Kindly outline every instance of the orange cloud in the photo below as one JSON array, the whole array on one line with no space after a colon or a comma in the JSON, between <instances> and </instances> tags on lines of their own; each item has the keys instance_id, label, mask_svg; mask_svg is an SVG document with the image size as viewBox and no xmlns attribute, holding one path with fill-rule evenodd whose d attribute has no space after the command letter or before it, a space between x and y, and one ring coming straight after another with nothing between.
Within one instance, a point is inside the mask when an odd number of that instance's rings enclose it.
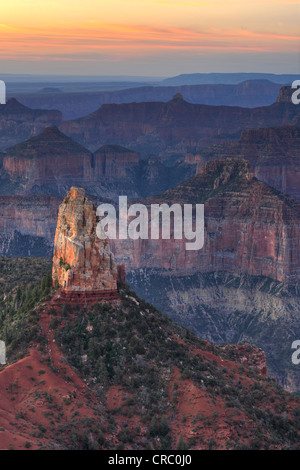
<instances>
[{"instance_id":1,"label":"orange cloud","mask_svg":"<svg viewBox=\"0 0 300 470\"><path fill-rule=\"evenodd\" d=\"M113 24L91 21L87 24L62 29L14 28L4 24L0 24L0 37L1 41L0 50L2 59L15 59L42 60L46 58L50 60L76 60L76 56L82 60L97 60L102 56L119 57L139 55L149 55L160 54L164 51L190 51L199 52L223 50L230 51L256 51L261 52L298 51L300 36L291 34L284 34L265 32L255 32L244 29L229 30L211 29L205 31L178 27L158 27L154 28L132 25Z\"/></svg>"}]
</instances>

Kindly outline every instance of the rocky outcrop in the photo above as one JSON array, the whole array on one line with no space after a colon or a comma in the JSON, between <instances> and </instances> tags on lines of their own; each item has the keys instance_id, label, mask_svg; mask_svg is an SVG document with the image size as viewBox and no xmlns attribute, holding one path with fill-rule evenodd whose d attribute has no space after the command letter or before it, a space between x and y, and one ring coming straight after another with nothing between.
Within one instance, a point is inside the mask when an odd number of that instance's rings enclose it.
<instances>
[{"instance_id":1,"label":"rocky outcrop","mask_svg":"<svg viewBox=\"0 0 300 470\"><path fill-rule=\"evenodd\" d=\"M166 159L171 155L184 155L192 150L223 141L235 139L239 137L242 130L249 128L254 129L265 126L279 126L291 124L300 111L298 107L291 103L281 102L268 106L251 109L238 107L212 106L188 103L183 99L173 99L166 103L156 102L146 103L113 104L103 105L94 113L76 120L62 123L61 130L78 142L93 151L109 142L128 147L139 152L144 156L152 153L159 154Z\"/></svg>"},{"instance_id":2,"label":"rocky outcrop","mask_svg":"<svg viewBox=\"0 0 300 470\"><path fill-rule=\"evenodd\" d=\"M54 110L50 110L32 109L19 103L15 98L10 98L5 105L0 105L0 148L4 149L23 141L42 132L46 127L53 126L57 126L61 123L62 115L60 111Z\"/></svg>"},{"instance_id":3,"label":"rocky outcrop","mask_svg":"<svg viewBox=\"0 0 300 470\"><path fill-rule=\"evenodd\" d=\"M110 250L108 239L99 239L96 233L97 220L96 213L96 208L93 203L86 198L84 189L72 187L59 209L58 219L54 245L53 264L53 283L61 286L64 291L89 293L92 294L103 291L116 292L117 288L117 267L113 255Z\"/></svg>"},{"instance_id":4,"label":"rocky outcrop","mask_svg":"<svg viewBox=\"0 0 300 470\"><path fill-rule=\"evenodd\" d=\"M190 154L186 156L186 163L198 166L196 172L200 172L206 162L215 159L221 159L234 157L247 159L250 163L255 176L262 181L284 193L289 195L300 201L300 189L299 185L300 177L300 127L292 126L273 127L254 130L249 130L242 133L239 141L235 142L225 143L207 148L195 155Z\"/></svg>"},{"instance_id":5,"label":"rocky outcrop","mask_svg":"<svg viewBox=\"0 0 300 470\"><path fill-rule=\"evenodd\" d=\"M265 353L262 349L256 348L247 343L240 343L242 344L232 345L232 344L224 346L223 348L228 355L234 360L247 367L258 370L261 375L265 377L267 376L267 370L266 357Z\"/></svg>"}]
</instances>

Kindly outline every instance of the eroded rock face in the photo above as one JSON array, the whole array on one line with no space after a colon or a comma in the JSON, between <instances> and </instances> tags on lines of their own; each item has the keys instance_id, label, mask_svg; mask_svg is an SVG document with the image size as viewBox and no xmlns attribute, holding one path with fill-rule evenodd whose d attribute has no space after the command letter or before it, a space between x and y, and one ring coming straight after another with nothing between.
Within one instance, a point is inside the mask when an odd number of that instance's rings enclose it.
<instances>
[{"instance_id":1,"label":"eroded rock face","mask_svg":"<svg viewBox=\"0 0 300 470\"><path fill-rule=\"evenodd\" d=\"M109 142L130 148L146 156L152 153L157 154L164 158L174 155L183 155L189 152L191 148L200 148L229 140L236 140L244 129L256 129L262 127L268 127L288 125L295 125L300 108L289 102L279 102L272 105L252 109L230 106L211 106L199 104L192 104L177 96L166 103L159 102L145 103L107 104L101 106L96 112L76 120L63 122L60 127L62 132L92 151Z\"/></svg>"},{"instance_id":2,"label":"eroded rock face","mask_svg":"<svg viewBox=\"0 0 300 470\"><path fill-rule=\"evenodd\" d=\"M290 103L292 95L295 90L290 86L282 86L280 90L277 99L277 103L286 103L286 102Z\"/></svg>"},{"instance_id":3,"label":"eroded rock face","mask_svg":"<svg viewBox=\"0 0 300 470\"><path fill-rule=\"evenodd\" d=\"M171 270L174 274L199 272L222 271L237 273L245 273L256 276L266 276L272 279L293 284L298 283L300 278L300 253L299 224L300 204L291 198L279 193L253 177L249 163L244 160L228 158L224 161L213 161L208 163L197 176L157 197L149 198L145 201L147 205L167 203L170 207L173 203L186 204L204 204L205 210L204 246L201 250L187 251L185 245L187 240L165 239L112 240L111 246L118 262L126 264L126 271L147 268L155 268Z\"/></svg>"},{"instance_id":4,"label":"eroded rock face","mask_svg":"<svg viewBox=\"0 0 300 470\"><path fill-rule=\"evenodd\" d=\"M70 188L70 181L77 186L76 182L83 182L92 180L92 170L91 166L92 154L83 147L73 141L60 132L56 126L51 127L47 127L42 133L8 149L3 157L3 170L9 177L11 181L22 181L22 184L16 190L21 193L37 192L41 193L43 191L50 193L52 188L56 188L56 193L65 194L64 186Z\"/></svg>"},{"instance_id":5,"label":"eroded rock face","mask_svg":"<svg viewBox=\"0 0 300 470\"><path fill-rule=\"evenodd\" d=\"M120 193L125 194L130 198L146 197L152 194L158 194L194 175L195 169L189 165L181 164L171 167L162 163L159 159L142 160L138 153L117 145L104 145L93 154L76 142L65 135L53 126L45 129L42 133L8 149L4 153L0 153L0 194L6 195L11 194L29 195L44 194L58 195L63 197L71 186L84 188L91 195L107 199L117 199Z\"/></svg>"},{"instance_id":6,"label":"eroded rock face","mask_svg":"<svg viewBox=\"0 0 300 470\"><path fill-rule=\"evenodd\" d=\"M243 158L249 161L255 176L260 180L282 192L291 196L299 201L300 197L299 178L300 180L300 127L292 126L281 126L247 130L242 133L239 142L231 142L209 147L200 152L196 155L186 155L186 163L197 165L197 173L200 173L206 162L215 159L223 160L231 157Z\"/></svg>"},{"instance_id":7,"label":"eroded rock face","mask_svg":"<svg viewBox=\"0 0 300 470\"><path fill-rule=\"evenodd\" d=\"M129 169L131 169L131 172L135 170L139 164L140 158L138 153L130 151L129 149L120 146L114 145L107 145L102 147L94 153L94 179L104 177L116 179L120 178L123 179L129 176Z\"/></svg>"},{"instance_id":8,"label":"eroded rock face","mask_svg":"<svg viewBox=\"0 0 300 470\"><path fill-rule=\"evenodd\" d=\"M66 291L94 292L95 291L117 291L117 280L118 272L114 257L110 250L108 239L103 240L99 239L96 233L97 220L96 215L96 208L92 202L86 198L84 189L72 187L59 209L58 221L55 238L53 264L53 282L58 284Z\"/></svg>"},{"instance_id":9,"label":"eroded rock face","mask_svg":"<svg viewBox=\"0 0 300 470\"><path fill-rule=\"evenodd\" d=\"M53 242L55 234L59 204L62 199L54 196L40 195L28 196L6 195L0 197L0 255L5 256L19 257L22 256L44 256L51 257L53 252Z\"/></svg>"}]
</instances>

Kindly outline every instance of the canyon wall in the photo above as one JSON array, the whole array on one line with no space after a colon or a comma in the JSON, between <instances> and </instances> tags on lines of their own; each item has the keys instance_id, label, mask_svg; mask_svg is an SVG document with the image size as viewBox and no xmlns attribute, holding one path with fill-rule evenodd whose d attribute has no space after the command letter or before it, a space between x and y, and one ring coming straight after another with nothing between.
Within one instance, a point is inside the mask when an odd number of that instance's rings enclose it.
<instances>
[{"instance_id":1,"label":"canyon wall","mask_svg":"<svg viewBox=\"0 0 300 470\"><path fill-rule=\"evenodd\" d=\"M297 284L300 278L300 204L288 197L278 193L270 187L254 178L249 165L245 160L229 159L223 161L213 161L208 163L197 176L166 192L162 196L141 201L149 205L166 203L170 205L174 203L187 204L205 203L205 224L204 247L198 251L187 251L185 247L187 239L177 240L173 239L167 240L112 240L112 248L119 260L126 264L127 269L137 269L146 267L167 269L176 273L198 271L204 272L219 271L246 273L257 276L266 276L275 280Z\"/></svg>"},{"instance_id":2,"label":"canyon wall","mask_svg":"<svg viewBox=\"0 0 300 470\"><path fill-rule=\"evenodd\" d=\"M120 146L114 145L106 145L97 150L94 154L94 178L97 179L100 177L105 177L115 179L120 179L128 177L128 170L133 171L137 169L140 161L140 157L138 153L131 151L128 149Z\"/></svg>"},{"instance_id":3,"label":"canyon wall","mask_svg":"<svg viewBox=\"0 0 300 470\"><path fill-rule=\"evenodd\" d=\"M181 324L190 328L199 336L215 343L249 341L266 351L268 369L271 375L289 391L300 390L298 370L291 363L291 343L300 337L299 266L299 203L253 178L249 164L245 161L234 158L210 163L195 177L158 197L139 201L145 204L179 202L183 204L205 203L205 242L203 250L187 252L185 248L185 240L147 240L109 241L117 263L126 266L127 281L137 293ZM60 199L48 197L26 196L2 196L1 230L5 235L1 245L10 254L12 233L25 234L30 238L24 246L25 254L41 254L33 250L40 245L33 243L35 233L40 233L40 240L47 241L49 247L53 242ZM71 224L61 218L61 235L64 241L56 255L56 263L63 284L68 283L74 254L78 248L72 241ZM75 288L86 286L86 276L75 278ZM83 269L85 255L80 257L79 269ZM119 276L124 281L123 271L119 269Z\"/></svg>"},{"instance_id":4,"label":"canyon wall","mask_svg":"<svg viewBox=\"0 0 300 470\"><path fill-rule=\"evenodd\" d=\"M96 111L91 114L76 120L63 122L60 127L63 132L92 151L109 142L128 147L146 156L152 153L159 154L163 158L178 155L182 155L200 148L227 140L234 140L238 139L242 130L270 126L292 125L299 112L299 108L291 103L279 101L272 105L252 109L224 106L212 106L188 103L183 98L181 94L177 94L168 103L155 102L147 103L107 104L103 105Z\"/></svg>"},{"instance_id":5,"label":"canyon wall","mask_svg":"<svg viewBox=\"0 0 300 470\"><path fill-rule=\"evenodd\" d=\"M199 337L220 345L227 343L235 344L246 341L265 351L268 372L282 387L292 392L300 392L300 384L299 365L292 364L292 343L300 338L300 282L295 287L261 276L252 276L236 273L230 273L223 271L199 272L188 272L176 273L168 269L150 268L140 268L127 272L127 281L131 287L141 297L152 303L157 308L169 316L177 323L191 330ZM261 357L261 366L264 362Z\"/></svg>"},{"instance_id":6,"label":"canyon wall","mask_svg":"<svg viewBox=\"0 0 300 470\"><path fill-rule=\"evenodd\" d=\"M292 126L274 127L243 131L238 142L229 142L209 147L193 155L189 153L186 157L186 163L198 166L196 172L199 172L206 162L215 159L221 159L234 157L247 159L250 163L255 176L262 181L284 193L289 195L300 201L300 127Z\"/></svg>"},{"instance_id":7,"label":"canyon wall","mask_svg":"<svg viewBox=\"0 0 300 470\"><path fill-rule=\"evenodd\" d=\"M190 204L205 203L205 241L203 249L198 251L186 251L185 246L186 240L137 240L111 241L111 246L121 263L131 270L147 267L168 269L174 272L216 271L220 270L266 276L276 280L293 284L298 282L300 274L299 204L292 199L277 192L265 184L255 179L247 162L239 159L228 159L224 162L219 161L210 162L200 174L158 197L139 201L146 205L165 202L169 204L176 202ZM53 243L57 215L60 198L49 196L0 196L1 219L2 253L8 253L7 248L8 240L15 231L25 235L39 236L45 239L50 247ZM95 205L102 201L94 199Z\"/></svg>"},{"instance_id":8,"label":"canyon wall","mask_svg":"<svg viewBox=\"0 0 300 470\"><path fill-rule=\"evenodd\" d=\"M57 127L48 127L40 134L10 148L0 155L0 194L41 194L64 195L71 185L83 187L89 194L106 199L116 199L119 194L127 194L129 198L142 197L161 192L173 185L177 184L193 174L194 168L183 163L170 167L162 163L159 158L151 157L147 161L141 160L139 154L121 146L113 145L107 145L100 148L93 154L82 146L60 132Z\"/></svg>"},{"instance_id":9,"label":"canyon wall","mask_svg":"<svg viewBox=\"0 0 300 470\"><path fill-rule=\"evenodd\" d=\"M138 102L151 102L155 101L166 102L171 100L175 93L181 93L185 100L191 103L198 103L217 106L220 105L250 107L250 108L270 105L276 101L281 85L268 80L258 80L241 81L243 83L225 85L221 84L186 85L176 86L142 86L114 91L84 92L60 92L54 89L50 90L42 90L33 94L18 94L17 99L22 103L32 108L59 109L63 114L63 119L67 120L79 118L95 111L103 104L116 104Z\"/></svg>"},{"instance_id":10,"label":"canyon wall","mask_svg":"<svg viewBox=\"0 0 300 470\"><path fill-rule=\"evenodd\" d=\"M25 180L22 189L30 189L36 186L56 184L60 180L78 179L85 181L92 178L91 166L92 154L83 147L73 141L60 132L56 127L47 127L41 134L11 148L6 151L3 160L3 170L13 179L20 179Z\"/></svg>"},{"instance_id":11,"label":"canyon wall","mask_svg":"<svg viewBox=\"0 0 300 470\"><path fill-rule=\"evenodd\" d=\"M6 256L11 256L15 257L24 256L52 256L55 231L59 204L62 199L52 196L43 195L35 196L15 196L0 196L0 254Z\"/></svg>"}]
</instances>

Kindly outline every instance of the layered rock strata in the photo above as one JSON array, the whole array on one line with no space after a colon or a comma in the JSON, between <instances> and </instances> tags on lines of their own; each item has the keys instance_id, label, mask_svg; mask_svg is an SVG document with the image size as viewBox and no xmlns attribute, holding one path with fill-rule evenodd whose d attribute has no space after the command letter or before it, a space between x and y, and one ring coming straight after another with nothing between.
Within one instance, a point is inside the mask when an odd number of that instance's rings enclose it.
<instances>
[{"instance_id":1,"label":"layered rock strata","mask_svg":"<svg viewBox=\"0 0 300 470\"><path fill-rule=\"evenodd\" d=\"M256 177L262 181L282 192L291 196L300 201L300 127L292 126L282 126L280 127L271 127L244 131L241 135L239 142L230 142L209 147L196 154L188 154L185 159L186 163L197 165L196 173L199 173L206 163L214 159L222 159L235 157L246 159L250 164Z\"/></svg>"},{"instance_id":2,"label":"layered rock strata","mask_svg":"<svg viewBox=\"0 0 300 470\"><path fill-rule=\"evenodd\" d=\"M88 293L90 297L97 299L98 294L105 293L117 293L117 286L118 270L113 255L110 250L108 239L99 239L96 233L97 221L96 212L96 208L92 202L86 198L84 189L72 187L59 209L58 219L54 245L53 266L53 283L61 287L64 293L69 293L73 294L72 298L80 298L80 293L84 294Z\"/></svg>"}]
</instances>

